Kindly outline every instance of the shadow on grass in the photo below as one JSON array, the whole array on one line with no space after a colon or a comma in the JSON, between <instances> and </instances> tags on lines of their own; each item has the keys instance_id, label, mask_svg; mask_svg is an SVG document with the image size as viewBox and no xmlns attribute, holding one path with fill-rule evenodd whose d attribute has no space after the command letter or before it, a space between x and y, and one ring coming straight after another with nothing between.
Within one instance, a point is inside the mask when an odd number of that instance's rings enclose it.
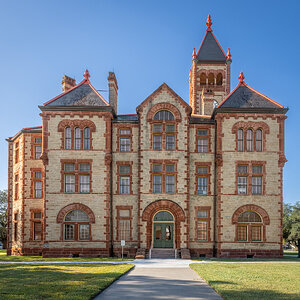
<instances>
[{"instance_id":1,"label":"shadow on grass","mask_svg":"<svg viewBox=\"0 0 300 300\"><path fill-rule=\"evenodd\" d=\"M4 265L0 266L0 299L43 299L47 298L54 299L88 299L97 294L130 269L131 267L127 265L95 264L91 265L82 265L71 264L67 265L53 265L49 266L41 265Z\"/></svg>"}]
</instances>

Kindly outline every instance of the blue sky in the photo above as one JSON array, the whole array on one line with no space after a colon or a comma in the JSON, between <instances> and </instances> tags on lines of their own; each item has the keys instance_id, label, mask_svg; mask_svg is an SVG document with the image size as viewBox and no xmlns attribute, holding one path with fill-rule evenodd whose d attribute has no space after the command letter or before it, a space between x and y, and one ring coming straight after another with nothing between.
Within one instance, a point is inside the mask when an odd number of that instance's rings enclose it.
<instances>
[{"instance_id":1,"label":"blue sky","mask_svg":"<svg viewBox=\"0 0 300 300\"><path fill-rule=\"evenodd\" d=\"M213 31L225 52L230 46L232 55L232 89L237 85L239 72L243 70L246 83L290 109L286 123L286 154L288 161L284 169L284 202L300 201L297 186L297 172L300 168L298 154L300 148L298 111L300 99L298 94L300 61L299 56L300 39L299 30L300 1L289 1L284 4L280 1L171 1L167 0L135 1L108 0L102 1L65 1L8 1L0 0L1 7L0 16L0 76L2 113L0 120L0 189L7 189L7 143L4 139L14 134L24 127L41 125L38 106L61 92L61 79L64 74L75 77L78 82L82 80L84 71L87 67L91 75L91 81L96 89L107 90L107 76L109 71L115 71L119 85L118 114L135 113L136 106L158 87L164 81L185 100L189 101L188 79L193 47L199 47L204 36L206 28L205 22L208 14L212 15ZM102 92L103 96L107 98L107 92Z\"/></svg>"}]
</instances>

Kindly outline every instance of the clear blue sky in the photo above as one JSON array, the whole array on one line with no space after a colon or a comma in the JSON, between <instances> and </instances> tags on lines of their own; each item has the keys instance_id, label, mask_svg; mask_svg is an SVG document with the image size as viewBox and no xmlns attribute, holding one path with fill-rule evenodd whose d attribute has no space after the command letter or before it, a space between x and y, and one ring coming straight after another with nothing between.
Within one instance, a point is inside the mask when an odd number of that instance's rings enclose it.
<instances>
[{"instance_id":1,"label":"clear blue sky","mask_svg":"<svg viewBox=\"0 0 300 300\"><path fill-rule=\"evenodd\" d=\"M224 50L230 47L232 55L232 89L237 85L239 72L243 71L249 85L289 108L288 117L286 124L286 154L288 161L284 169L284 202L300 201L298 190L299 150L299 96L300 67L299 52L300 45L299 22L300 1L201 1L161 1L122 0L88 1L69 0L59 1L8 1L0 0L0 65L1 101L2 111L0 121L0 189L7 189L7 143L4 139L14 134L24 127L41 125L38 106L61 92L61 79L64 74L74 77L79 82L85 69L89 68L92 84L98 89L107 89L107 73L113 70L116 74L119 85L118 114L135 113L136 106L158 87L163 82L167 82L184 100L189 101L188 79L193 47L199 47L206 30L205 22L208 14L212 15L213 31ZM107 92L102 95L107 98Z\"/></svg>"}]
</instances>

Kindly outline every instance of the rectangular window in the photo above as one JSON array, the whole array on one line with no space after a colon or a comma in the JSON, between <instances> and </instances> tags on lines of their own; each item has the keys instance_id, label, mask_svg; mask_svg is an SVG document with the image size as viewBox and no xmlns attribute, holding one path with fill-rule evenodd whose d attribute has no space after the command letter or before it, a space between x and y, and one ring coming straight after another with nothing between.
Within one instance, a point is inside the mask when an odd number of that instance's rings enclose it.
<instances>
[{"instance_id":1,"label":"rectangular window","mask_svg":"<svg viewBox=\"0 0 300 300\"><path fill-rule=\"evenodd\" d=\"M208 193L208 178L206 177L198 177L197 180L197 193L200 195L207 195Z\"/></svg>"},{"instance_id":2,"label":"rectangular window","mask_svg":"<svg viewBox=\"0 0 300 300\"><path fill-rule=\"evenodd\" d=\"M162 175L153 175L153 193L162 193Z\"/></svg>"},{"instance_id":3,"label":"rectangular window","mask_svg":"<svg viewBox=\"0 0 300 300\"><path fill-rule=\"evenodd\" d=\"M162 132L162 124L153 124L153 132L158 133Z\"/></svg>"},{"instance_id":4,"label":"rectangular window","mask_svg":"<svg viewBox=\"0 0 300 300\"><path fill-rule=\"evenodd\" d=\"M80 164L79 167L79 171L82 172L89 172L90 170L90 164Z\"/></svg>"},{"instance_id":5,"label":"rectangular window","mask_svg":"<svg viewBox=\"0 0 300 300\"><path fill-rule=\"evenodd\" d=\"M198 221L197 224L197 239L200 241L207 241L208 233L208 222L206 221Z\"/></svg>"},{"instance_id":6,"label":"rectangular window","mask_svg":"<svg viewBox=\"0 0 300 300\"><path fill-rule=\"evenodd\" d=\"M167 135L166 138L166 150L175 150L175 136L173 135Z\"/></svg>"},{"instance_id":7,"label":"rectangular window","mask_svg":"<svg viewBox=\"0 0 300 300\"><path fill-rule=\"evenodd\" d=\"M119 231L119 240L123 240L128 241L130 240L130 220L119 219L118 221L119 221L118 227Z\"/></svg>"},{"instance_id":8,"label":"rectangular window","mask_svg":"<svg viewBox=\"0 0 300 300\"><path fill-rule=\"evenodd\" d=\"M120 194L130 194L130 177L128 176L120 176Z\"/></svg>"},{"instance_id":9,"label":"rectangular window","mask_svg":"<svg viewBox=\"0 0 300 300\"><path fill-rule=\"evenodd\" d=\"M19 161L19 149L16 149L15 152L15 163L18 163Z\"/></svg>"},{"instance_id":10,"label":"rectangular window","mask_svg":"<svg viewBox=\"0 0 300 300\"><path fill-rule=\"evenodd\" d=\"M131 135L131 130L129 129L120 129L120 135Z\"/></svg>"},{"instance_id":11,"label":"rectangular window","mask_svg":"<svg viewBox=\"0 0 300 300\"><path fill-rule=\"evenodd\" d=\"M17 241L18 239L18 223L16 220L14 223L14 241Z\"/></svg>"},{"instance_id":12,"label":"rectangular window","mask_svg":"<svg viewBox=\"0 0 300 300\"><path fill-rule=\"evenodd\" d=\"M252 176L252 194L258 195L262 194L262 177L260 176Z\"/></svg>"},{"instance_id":13,"label":"rectangular window","mask_svg":"<svg viewBox=\"0 0 300 300\"><path fill-rule=\"evenodd\" d=\"M87 224L79 224L79 240L89 240L89 225Z\"/></svg>"},{"instance_id":14,"label":"rectangular window","mask_svg":"<svg viewBox=\"0 0 300 300\"><path fill-rule=\"evenodd\" d=\"M248 172L248 166L240 165L238 165L238 171L237 169L238 173L247 174Z\"/></svg>"},{"instance_id":15,"label":"rectangular window","mask_svg":"<svg viewBox=\"0 0 300 300\"><path fill-rule=\"evenodd\" d=\"M153 135L153 150L162 150L162 135Z\"/></svg>"},{"instance_id":16,"label":"rectangular window","mask_svg":"<svg viewBox=\"0 0 300 300\"><path fill-rule=\"evenodd\" d=\"M166 132L169 133L175 132L175 124L167 124L166 127Z\"/></svg>"},{"instance_id":17,"label":"rectangular window","mask_svg":"<svg viewBox=\"0 0 300 300\"><path fill-rule=\"evenodd\" d=\"M203 136L208 135L208 130L203 130L199 129L201 130L197 130L197 135L202 135Z\"/></svg>"},{"instance_id":18,"label":"rectangular window","mask_svg":"<svg viewBox=\"0 0 300 300\"><path fill-rule=\"evenodd\" d=\"M251 231L251 240L254 241L261 241L262 239L261 230L261 226L253 226L252 224Z\"/></svg>"},{"instance_id":19,"label":"rectangular window","mask_svg":"<svg viewBox=\"0 0 300 300\"><path fill-rule=\"evenodd\" d=\"M238 225L237 228L237 240L240 241L247 241L247 226L242 225Z\"/></svg>"},{"instance_id":20,"label":"rectangular window","mask_svg":"<svg viewBox=\"0 0 300 300\"><path fill-rule=\"evenodd\" d=\"M14 193L15 197L14 196L15 200L18 200L19 194L19 177L17 173L15 176L15 189L14 191L15 195Z\"/></svg>"},{"instance_id":21,"label":"rectangular window","mask_svg":"<svg viewBox=\"0 0 300 300\"><path fill-rule=\"evenodd\" d=\"M65 192L68 193L74 193L75 191L75 175L68 174L66 175L65 176Z\"/></svg>"},{"instance_id":22,"label":"rectangular window","mask_svg":"<svg viewBox=\"0 0 300 300\"><path fill-rule=\"evenodd\" d=\"M40 159L41 154L42 150L42 146L35 146L34 149L35 155L35 159Z\"/></svg>"},{"instance_id":23,"label":"rectangular window","mask_svg":"<svg viewBox=\"0 0 300 300\"><path fill-rule=\"evenodd\" d=\"M74 240L75 238L75 225L73 224L65 224L65 240Z\"/></svg>"},{"instance_id":24,"label":"rectangular window","mask_svg":"<svg viewBox=\"0 0 300 300\"><path fill-rule=\"evenodd\" d=\"M171 165L166 165L166 172L175 172L175 164L169 164Z\"/></svg>"},{"instance_id":25,"label":"rectangular window","mask_svg":"<svg viewBox=\"0 0 300 300\"><path fill-rule=\"evenodd\" d=\"M175 176L173 175L166 175L166 193L175 193Z\"/></svg>"},{"instance_id":26,"label":"rectangular window","mask_svg":"<svg viewBox=\"0 0 300 300\"><path fill-rule=\"evenodd\" d=\"M162 165L160 164L153 164L153 172L156 172L154 173L158 172L162 172Z\"/></svg>"},{"instance_id":27,"label":"rectangular window","mask_svg":"<svg viewBox=\"0 0 300 300\"><path fill-rule=\"evenodd\" d=\"M198 138L197 145L197 151L200 153L207 153L208 151L208 138Z\"/></svg>"},{"instance_id":28,"label":"rectangular window","mask_svg":"<svg viewBox=\"0 0 300 300\"><path fill-rule=\"evenodd\" d=\"M42 179L42 172L38 171L39 172L34 172L34 178L37 179Z\"/></svg>"},{"instance_id":29,"label":"rectangular window","mask_svg":"<svg viewBox=\"0 0 300 300\"><path fill-rule=\"evenodd\" d=\"M37 144L41 144L42 142L42 138L35 138L35 143Z\"/></svg>"},{"instance_id":30,"label":"rectangular window","mask_svg":"<svg viewBox=\"0 0 300 300\"><path fill-rule=\"evenodd\" d=\"M75 171L75 164L71 163L67 163L65 164L64 165L64 170L67 171Z\"/></svg>"},{"instance_id":31,"label":"rectangular window","mask_svg":"<svg viewBox=\"0 0 300 300\"><path fill-rule=\"evenodd\" d=\"M42 182L40 181L35 181L34 184L34 194L35 198L42 198Z\"/></svg>"},{"instance_id":32,"label":"rectangular window","mask_svg":"<svg viewBox=\"0 0 300 300\"><path fill-rule=\"evenodd\" d=\"M129 165L121 165L119 169L119 173L122 174L129 174L130 173L130 169L131 169Z\"/></svg>"},{"instance_id":33,"label":"rectangular window","mask_svg":"<svg viewBox=\"0 0 300 300\"><path fill-rule=\"evenodd\" d=\"M262 174L263 173L262 166L260 165L253 165L252 168L252 173L255 174Z\"/></svg>"},{"instance_id":34,"label":"rectangular window","mask_svg":"<svg viewBox=\"0 0 300 300\"><path fill-rule=\"evenodd\" d=\"M33 216L35 220L36 219L41 219L42 217L42 213L40 212L34 212Z\"/></svg>"},{"instance_id":35,"label":"rectangular window","mask_svg":"<svg viewBox=\"0 0 300 300\"><path fill-rule=\"evenodd\" d=\"M238 176L238 194L247 194L248 178L246 177Z\"/></svg>"},{"instance_id":36,"label":"rectangular window","mask_svg":"<svg viewBox=\"0 0 300 300\"><path fill-rule=\"evenodd\" d=\"M88 175L79 175L79 192L82 193L89 193L90 191L90 176Z\"/></svg>"},{"instance_id":37,"label":"rectangular window","mask_svg":"<svg viewBox=\"0 0 300 300\"><path fill-rule=\"evenodd\" d=\"M120 138L120 152L130 152L130 138L128 137L124 137Z\"/></svg>"},{"instance_id":38,"label":"rectangular window","mask_svg":"<svg viewBox=\"0 0 300 300\"><path fill-rule=\"evenodd\" d=\"M200 166L202 167L197 167L197 173L200 174L208 174L208 167L204 167Z\"/></svg>"},{"instance_id":39,"label":"rectangular window","mask_svg":"<svg viewBox=\"0 0 300 300\"><path fill-rule=\"evenodd\" d=\"M42 238L42 223L40 222L33 222L33 239L37 241L37 240L41 240Z\"/></svg>"},{"instance_id":40,"label":"rectangular window","mask_svg":"<svg viewBox=\"0 0 300 300\"><path fill-rule=\"evenodd\" d=\"M197 218L208 218L208 210L198 210L197 213Z\"/></svg>"}]
</instances>

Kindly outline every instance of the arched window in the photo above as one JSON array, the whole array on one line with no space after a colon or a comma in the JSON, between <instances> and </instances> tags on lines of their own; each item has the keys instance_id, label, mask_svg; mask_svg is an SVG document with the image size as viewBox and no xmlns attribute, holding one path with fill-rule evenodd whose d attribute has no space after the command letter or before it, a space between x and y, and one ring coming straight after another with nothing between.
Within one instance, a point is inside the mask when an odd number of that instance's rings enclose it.
<instances>
[{"instance_id":1,"label":"arched window","mask_svg":"<svg viewBox=\"0 0 300 300\"><path fill-rule=\"evenodd\" d=\"M90 129L91 128L87 127L85 128L84 129L84 149L86 150L90 149Z\"/></svg>"},{"instance_id":2,"label":"arched window","mask_svg":"<svg viewBox=\"0 0 300 300\"><path fill-rule=\"evenodd\" d=\"M81 149L81 129L78 127L76 127L74 131L75 139L74 148L77 150Z\"/></svg>"},{"instance_id":3,"label":"arched window","mask_svg":"<svg viewBox=\"0 0 300 300\"><path fill-rule=\"evenodd\" d=\"M212 73L211 72L208 76L208 85L214 85L215 81L214 83L214 74Z\"/></svg>"},{"instance_id":4,"label":"arched window","mask_svg":"<svg viewBox=\"0 0 300 300\"><path fill-rule=\"evenodd\" d=\"M174 120L174 115L170 112L166 110L163 110L159 111L155 114L153 119L156 120L165 121Z\"/></svg>"},{"instance_id":5,"label":"arched window","mask_svg":"<svg viewBox=\"0 0 300 300\"><path fill-rule=\"evenodd\" d=\"M70 127L66 127L65 130L65 149L71 149L71 129Z\"/></svg>"},{"instance_id":6,"label":"arched window","mask_svg":"<svg viewBox=\"0 0 300 300\"><path fill-rule=\"evenodd\" d=\"M256 150L257 152L261 152L262 150L262 130L260 129L259 128L256 132Z\"/></svg>"},{"instance_id":7,"label":"arched window","mask_svg":"<svg viewBox=\"0 0 300 300\"><path fill-rule=\"evenodd\" d=\"M241 213L239 217L238 216L237 231L237 241L245 242L248 241L257 242L262 241L262 220L260 215L253 211L246 211L242 213Z\"/></svg>"},{"instance_id":8,"label":"arched window","mask_svg":"<svg viewBox=\"0 0 300 300\"><path fill-rule=\"evenodd\" d=\"M223 84L223 77L221 73L218 73L217 76L216 80L216 84L220 86Z\"/></svg>"},{"instance_id":9,"label":"arched window","mask_svg":"<svg viewBox=\"0 0 300 300\"><path fill-rule=\"evenodd\" d=\"M90 226L89 221L90 223L89 217L84 211L80 210L72 210L72 211L68 213L65 217L64 222L64 239L67 240L89 240L90 238Z\"/></svg>"},{"instance_id":10,"label":"arched window","mask_svg":"<svg viewBox=\"0 0 300 300\"><path fill-rule=\"evenodd\" d=\"M244 151L244 133L243 129L238 129L237 134L237 150L240 151Z\"/></svg>"},{"instance_id":11,"label":"arched window","mask_svg":"<svg viewBox=\"0 0 300 300\"><path fill-rule=\"evenodd\" d=\"M153 221L174 221L174 219L172 215L172 214L167 211L161 211L157 213L154 217Z\"/></svg>"},{"instance_id":12,"label":"arched window","mask_svg":"<svg viewBox=\"0 0 300 300\"><path fill-rule=\"evenodd\" d=\"M154 116L153 120L155 121L152 125L152 134L153 150L163 150L161 149L170 150L175 150L175 139L176 125L174 121L175 119L173 114L169 111L165 110L162 110L157 112ZM163 143L164 140L164 145Z\"/></svg>"},{"instance_id":13,"label":"arched window","mask_svg":"<svg viewBox=\"0 0 300 300\"><path fill-rule=\"evenodd\" d=\"M252 152L253 150L253 131L250 129L248 129L247 132L247 150L248 152Z\"/></svg>"},{"instance_id":14,"label":"arched window","mask_svg":"<svg viewBox=\"0 0 300 300\"><path fill-rule=\"evenodd\" d=\"M206 74L205 73L201 73L200 78L200 85L206 85Z\"/></svg>"}]
</instances>

